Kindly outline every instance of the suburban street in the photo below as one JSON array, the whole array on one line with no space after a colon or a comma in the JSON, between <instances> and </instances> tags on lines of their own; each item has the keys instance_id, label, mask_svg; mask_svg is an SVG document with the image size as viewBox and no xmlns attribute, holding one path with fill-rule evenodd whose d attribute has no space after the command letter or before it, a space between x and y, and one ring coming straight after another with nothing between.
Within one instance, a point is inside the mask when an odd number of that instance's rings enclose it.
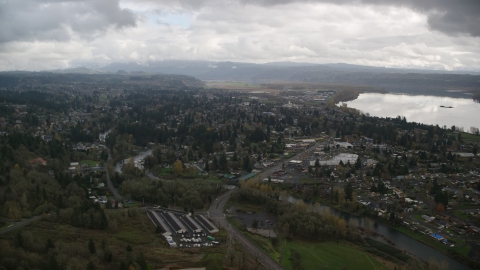
<instances>
[{"instance_id":1,"label":"suburban street","mask_svg":"<svg viewBox=\"0 0 480 270\"><path fill-rule=\"evenodd\" d=\"M222 227L229 233L251 254L258 259L263 266L268 269L283 269L281 266L267 255L260 249L251 242L238 230L230 225L226 219L223 213L223 209L226 203L234 191L235 190L231 190L227 192L216 198L210 207L209 212L209 217L215 222L213 223L219 225Z\"/></svg>"}]
</instances>

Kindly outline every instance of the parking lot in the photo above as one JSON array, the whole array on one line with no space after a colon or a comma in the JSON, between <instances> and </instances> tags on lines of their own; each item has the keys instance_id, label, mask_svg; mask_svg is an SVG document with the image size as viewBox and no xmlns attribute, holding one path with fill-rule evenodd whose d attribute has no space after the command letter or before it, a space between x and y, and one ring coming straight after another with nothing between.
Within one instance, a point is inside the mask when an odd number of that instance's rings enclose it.
<instances>
[{"instance_id":1,"label":"parking lot","mask_svg":"<svg viewBox=\"0 0 480 270\"><path fill-rule=\"evenodd\" d=\"M219 231L206 217L201 215L191 216L186 213L169 211L165 210L151 209L153 210L147 210L146 213L157 228L160 231L170 247L188 248L197 247L205 247L214 245L218 243L212 235Z\"/></svg>"}]
</instances>

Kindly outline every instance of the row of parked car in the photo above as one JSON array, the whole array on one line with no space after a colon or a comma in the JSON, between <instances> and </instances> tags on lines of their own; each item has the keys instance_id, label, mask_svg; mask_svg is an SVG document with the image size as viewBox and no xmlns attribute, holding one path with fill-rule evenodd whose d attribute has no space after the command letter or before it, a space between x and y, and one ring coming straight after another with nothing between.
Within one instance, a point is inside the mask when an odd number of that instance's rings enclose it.
<instances>
[{"instance_id":1,"label":"row of parked car","mask_svg":"<svg viewBox=\"0 0 480 270\"><path fill-rule=\"evenodd\" d=\"M213 243L204 243L202 244L180 244L179 248L180 246L180 248L187 247L185 248L196 247L202 247L202 246L204 247L213 246Z\"/></svg>"},{"instance_id":2,"label":"row of parked car","mask_svg":"<svg viewBox=\"0 0 480 270\"><path fill-rule=\"evenodd\" d=\"M200 243L202 242L201 238L182 238L181 237L180 242L185 242L189 243L192 242L196 243Z\"/></svg>"}]
</instances>

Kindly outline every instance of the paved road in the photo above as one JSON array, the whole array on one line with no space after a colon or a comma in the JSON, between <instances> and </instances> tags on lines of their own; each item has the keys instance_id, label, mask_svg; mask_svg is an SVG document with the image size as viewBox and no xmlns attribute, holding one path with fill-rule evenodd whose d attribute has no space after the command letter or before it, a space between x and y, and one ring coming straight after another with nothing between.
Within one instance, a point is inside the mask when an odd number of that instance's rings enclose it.
<instances>
[{"instance_id":1,"label":"paved road","mask_svg":"<svg viewBox=\"0 0 480 270\"><path fill-rule=\"evenodd\" d=\"M319 145L319 143L317 142L308 148L294 156L288 159L284 160L282 160L277 163L272 167L269 168L256 176L254 179L258 182L265 178L266 178L274 172L282 169L282 164L288 165L288 163L292 160L303 160L301 161L308 159L308 157L312 156L316 149Z\"/></svg>"},{"instance_id":2,"label":"paved road","mask_svg":"<svg viewBox=\"0 0 480 270\"><path fill-rule=\"evenodd\" d=\"M20 221L21 222L17 222L10 226L2 229L0 231L0 235L22 227L25 226L30 223L42 218L42 216L36 216L29 219Z\"/></svg>"},{"instance_id":3,"label":"paved road","mask_svg":"<svg viewBox=\"0 0 480 270\"><path fill-rule=\"evenodd\" d=\"M108 155L107 163L106 161L104 166L104 168L106 172L107 180L107 186L111 192L115 197L118 201L123 200L123 198L118 192L111 181L109 175L108 166L111 156L110 149L107 147L106 147Z\"/></svg>"},{"instance_id":4,"label":"paved road","mask_svg":"<svg viewBox=\"0 0 480 270\"><path fill-rule=\"evenodd\" d=\"M275 270L284 268L267 255L242 234L243 233L231 226L225 218L223 211L224 207L234 190L230 190L216 198L213 202L208 212L209 217L226 230L233 235L236 240L249 252L254 256L256 256L265 268ZM256 181L260 181L270 175L274 172L282 168L282 163L288 164L288 162L295 159L299 159L303 160L311 156L320 143L316 143L313 145L289 159L281 161L256 176Z\"/></svg>"},{"instance_id":5,"label":"paved road","mask_svg":"<svg viewBox=\"0 0 480 270\"><path fill-rule=\"evenodd\" d=\"M283 269L281 266L267 255L260 249L251 242L238 230L230 225L225 218L225 216L223 213L223 209L226 203L230 197L234 190L230 190L216 198L213 202L208 212L211 219L214 220L214 223L219 225L232 235L246 250L254 256L258 258L261 264L267 269L271 269L275 270L279 269Z\"/></svg>"}]
</instances>

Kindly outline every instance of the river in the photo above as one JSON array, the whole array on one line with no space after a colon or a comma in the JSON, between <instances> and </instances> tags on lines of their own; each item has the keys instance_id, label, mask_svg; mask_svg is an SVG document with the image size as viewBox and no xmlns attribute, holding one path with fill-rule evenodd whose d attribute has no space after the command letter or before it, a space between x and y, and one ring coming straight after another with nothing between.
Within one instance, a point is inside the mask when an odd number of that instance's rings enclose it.
<instances>
[{"instance_id":1,"label":"river","mask_svg":"<svg viewBox=\"0 0 480 270\"><path fill-rule=\"evenodd\" d=\"M109 133L111 133L112 129L109 129L109 130L103 133L100 133L99 135L99 139L101 142L105 142L106 138Z\"/></svg>"},{"instance_id":2,"label":"river","mask_svg":"<svg viewBox=\"0 0 480 270\"><path fill-rule=\"evenodd\" d=\"M392 228L377 222L373 219L356 216L327 206L321 205L316 210L316 212L320 212L327 211L336 216L345 219L348 225L349 219L354 219L358 222L359 226L365 228L368 226L370 230L378 233L395 243L395 247L401 250L405 250L409 253L428 262L431 258L438 261L447 261L449 269L461 270L466 269L470 269L469 267L447 256L431 247L408 236ZM286 198L280 198L293 203L297 203L300 199L288 195ZM386 243L381 237L372 237L376 240Z\"/></svg>"},{"instance_id":3,"label":"river","mask_svg":"<svg viewBox=\"0 0 480 270\"><path fill-rule=\"evenodd\" d=\"M135 166L142 170L143 170L143 165L139 162L141 161L146 157L152 154L153 150L150 149L139 153L137 156L133 157ZM126 160L118 162L115 166L115 171L119 173L120 174L122 173L121 170L124 163L129 161L128 160L127 158Z\"/></svg>"},{"instance_id":4,"label":"river","mask_svg":"<svg viewBox=\"0 0 480 270\"><path fill-rule=\"evenodd\" d=\"M472 98L458 98L431 96L415 96L400 94L391 94L363 93L355 100L348 102L346 106L357 109L372 116L383 117L395 117L399 116L406 117L407 121L427 124L450 128L454 125L463 128L465 132L470 132L470 127L480 128L480 122L477 116L480 115L480 103L476 103Z\"/></svg>"}]
</instances>

